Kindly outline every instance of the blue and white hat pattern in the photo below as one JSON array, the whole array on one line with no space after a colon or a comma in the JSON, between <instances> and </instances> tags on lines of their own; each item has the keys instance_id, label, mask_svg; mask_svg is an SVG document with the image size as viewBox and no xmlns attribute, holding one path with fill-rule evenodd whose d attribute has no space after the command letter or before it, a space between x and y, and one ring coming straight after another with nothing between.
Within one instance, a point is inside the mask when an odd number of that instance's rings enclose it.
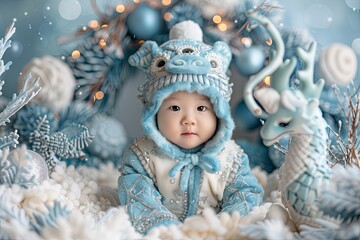
<instances>
[{"instance_id":1,"label":"blue and white hat pattern","mask_svg":"<svg viewBox=\"0 0 360 240\"><path fill-rule=\"evenodd\" d=\"M170 40L159 46L156 42L150 41L146 41L138 51L128 59L130 64L144 70L146 75L146 83L139 87L139 98L145 103L149 102L154 93L161 88L177 82L193 82L214 87L218 90L227 101L229 101L232 93L232 86L226 73L231 60L231 52L227 44L221 41L216 42L213 46L208 45L198 40L183 38L185 39L176 39Z\"/></svg>"}]
</instances>

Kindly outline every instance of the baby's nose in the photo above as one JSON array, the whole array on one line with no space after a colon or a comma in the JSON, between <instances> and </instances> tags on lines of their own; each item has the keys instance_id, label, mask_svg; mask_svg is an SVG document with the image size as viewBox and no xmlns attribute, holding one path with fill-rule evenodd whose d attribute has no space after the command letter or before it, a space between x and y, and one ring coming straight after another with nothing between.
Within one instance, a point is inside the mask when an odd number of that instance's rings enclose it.
<instances>
[{"instance_id":1,"label":"baby's nose","mask_svg":"<svg viewBox=\"0 0 360 240\"><path fill-rule=\"evenodd\" d=\"M196 124L196 119L193 115L189 114L185 115L182 119L181 124L186 125L192 125Z\"/></svg>"}]
</instances>

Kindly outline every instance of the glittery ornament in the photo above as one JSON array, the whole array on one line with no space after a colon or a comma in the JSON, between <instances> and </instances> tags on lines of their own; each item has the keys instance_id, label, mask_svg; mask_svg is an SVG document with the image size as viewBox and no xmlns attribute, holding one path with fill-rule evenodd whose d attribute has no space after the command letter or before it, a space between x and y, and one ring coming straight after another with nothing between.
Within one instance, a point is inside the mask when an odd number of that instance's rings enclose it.
<instances>
[{"instance_id":1,"label":"glittery ornament","mask_svg":"<svg viewBox=\"0 0 360 240\"><path fill-rule=\"evenodd\" d=\"M27 149L26 151L25 149L25 153L23 156L23 160L25 165L26 166L22 167L26 169L26 171L23 175L25 179L26 180L30 182L30 181L37 185L42 183L43 181L48 180L49 177L48 172L48 168L46 163L43 157L39 154L31 150ZM16 157L14 151L11 151L7 159L11 162L15 162L14 159Z\"/></svg>"}]
</instances>

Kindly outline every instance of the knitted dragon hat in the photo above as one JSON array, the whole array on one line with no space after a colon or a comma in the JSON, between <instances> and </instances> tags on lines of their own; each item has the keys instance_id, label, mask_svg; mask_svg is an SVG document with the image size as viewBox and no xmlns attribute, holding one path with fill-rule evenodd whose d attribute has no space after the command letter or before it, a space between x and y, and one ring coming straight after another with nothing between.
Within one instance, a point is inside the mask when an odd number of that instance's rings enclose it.
<instances>
[{"instance_id":1,"label":"knitted dragon hat","mask_svg":"<svg viewBox=\"0 0 360 240\"><path fill-rule=\"evenodd\" d=\"M157 129L156 115L163 100L173 93L179 91L195 92L209 97L212 103L218 119L218 124L216 132L212 138L202 147L201 152L205 154L216 154L222 149L224 142L230 139L233 131L234 125L230 112L229 102L232 91L232 84L229 83L229 77L225 74L228 68L231 60L231 52L227 44L220 41L216 42L213 46L205 44L202 40L202 32L199 25L191 21L185 21L175 25L170 32L170 40L159 46L155 41L146 41L134 55L130 56L129 63L134 66L144 70L146 77L145 83L139 87L139 97L145 105L145 109L142 121L145 133L150 138L169 156L174 158L184 155L184 150L168 141Z\"/></svg>"}]
</instances>

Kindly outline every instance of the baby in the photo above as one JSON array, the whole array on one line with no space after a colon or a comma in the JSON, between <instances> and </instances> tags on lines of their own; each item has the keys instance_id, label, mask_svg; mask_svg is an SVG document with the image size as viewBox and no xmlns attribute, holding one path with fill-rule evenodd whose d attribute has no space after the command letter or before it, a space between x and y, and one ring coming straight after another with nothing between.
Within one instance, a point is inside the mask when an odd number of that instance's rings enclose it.
<instances>
[{"instance_id":1,"label":"baby","mask_svg":"<svg viewBox=\"0 0 360 240\"><path fill-rule=\"evenodd\" d=\"M132 222L137 231L145 233L155 226L181 223L186 217L202 213L203 209L211 207L219 214L224 212L231 213L238 212L243 216L249 213L253 207L262 203L263 191L249 167L248 157L243 151L231 138L234 125L231 115L229 102L232 91L226 72L231 60L231 51L225 42L218 41L212 46L203 43L201 30L197 24L188 21L177 24L170 32L170 40L159 46L154 42L148 41L133 55L129 59L130 64L144 70L146 74L146 83L139 88L145 107L142 123L144 128L145 136L134 141L125 152L121 161L119 183L119 197L121 205L125 206Z\"/></svg>"}]
</instances>

